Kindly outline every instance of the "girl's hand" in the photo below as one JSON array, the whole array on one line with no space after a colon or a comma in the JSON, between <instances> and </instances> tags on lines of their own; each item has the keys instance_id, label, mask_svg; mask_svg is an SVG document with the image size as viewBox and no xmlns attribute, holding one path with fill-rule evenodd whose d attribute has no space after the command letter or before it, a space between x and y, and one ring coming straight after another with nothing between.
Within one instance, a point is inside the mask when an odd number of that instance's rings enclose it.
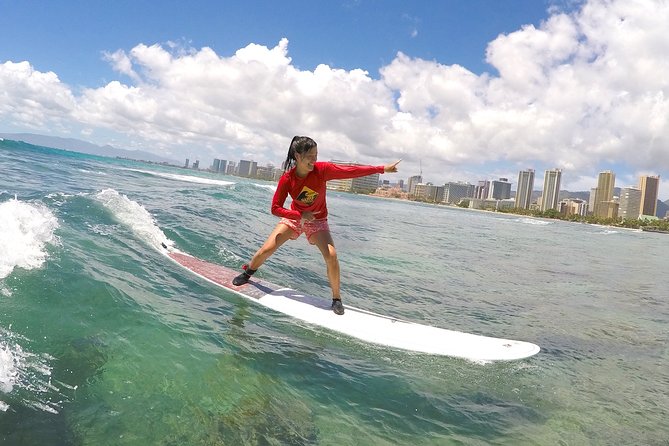
<instances>
[{"instance_id":1,"label":"girl's hand","mask_svg":"<svg viewBox=\"0 0 669 446\"><path fill-rule=\"evenodd\" d=\"M307 221L313 221L316 217L314 216L322 211L314 212L316 213L309 211L306 211L302 212L302 220Z\"/></svg>"},{"instance_id":2,"label":"girl's hand","mask_svg":"<svg viewBox=\"0 0 669 446\"><path fill-rule=\"evenodd\" d=\"M397 166L402 160L400 159L394 163L384 166L384 172L387 173L394 173L398 171Z\"/></svg>"}]
</instances>

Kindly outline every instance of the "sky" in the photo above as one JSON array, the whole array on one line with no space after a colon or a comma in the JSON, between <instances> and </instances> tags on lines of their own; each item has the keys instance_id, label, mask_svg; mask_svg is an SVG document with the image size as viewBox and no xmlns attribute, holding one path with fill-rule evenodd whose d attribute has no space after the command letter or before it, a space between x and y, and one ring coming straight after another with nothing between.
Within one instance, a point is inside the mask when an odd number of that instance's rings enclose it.
<instances>
[{"instance_id":1,"label":"sky","mask_svg":"<svg viewBox=\"0 0 669 446\"><path fill-rule=\"evenodd\" d=\"M318 142L320 160L336 159L378 165L401 159L400 173L384 177L393 182L422 172L424 181L433 183L508 178L515 190L519 169L536 169L535 189L541 189L545 169L562 168L562 188L575 191L595 188L599 171L614 170L617 188L638 184L640 175L661 175L660 198L669 196L669 0L425 0L239 1L64 1L0 0L0 133L27 132L82 139L98 144L147 151L182 162L187 158L208 167L215 158L231 160L250 159L280 166L293 135L308 135Z\"/></svg>"}]
</instances>

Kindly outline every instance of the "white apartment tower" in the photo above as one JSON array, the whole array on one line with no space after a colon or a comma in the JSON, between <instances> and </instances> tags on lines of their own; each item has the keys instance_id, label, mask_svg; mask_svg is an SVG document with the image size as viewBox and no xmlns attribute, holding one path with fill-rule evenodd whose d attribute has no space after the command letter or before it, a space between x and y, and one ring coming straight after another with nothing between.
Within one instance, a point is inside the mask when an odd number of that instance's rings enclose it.
<instances>
[{"instance_id":1,"label":"white apartment tower","mask_svg":"<svg viewBox=\"0 0 669 446\"><path fill-rule=\"evenodd\" d=\"M636 219L639 217L641 200L641 190L637 187L631 186L622 188L620 194L619 209L618 216L624 219Z\"/></svg>"},{"instance_id":2,"label":"white apartment tower","mask_svg":"<svg viewBox=\"0 0 669 446\"><path fill-rule=\"evenodd\" d=\"M515 207L522 209L529 209L534 185L534 176L535 172L532 168L519 172L516 195L515 198Z\"/></svg>"},{"instance_id":3,"label":"white apartment tower","mask_svg":"<svg viewBox=\"0 0 669 446\"><path fill-rule=\"evenodd\" d=\"M544 183L540 210L543 212L549 209L558 209L558 202L561 179L561 169L557 168L545 171Z\"/></svg>"},{"instance_id":4,"label":"white apartment tower","mask_svg":"<svg viewBox=\"0 0 669 446\"><path fill-rule=\"evenodd\" d=\"M415 194L415 186L418 184L422 183L422 175L416 175L408 178L408 192L411 196Z\"/></svg>"}]
</instances>

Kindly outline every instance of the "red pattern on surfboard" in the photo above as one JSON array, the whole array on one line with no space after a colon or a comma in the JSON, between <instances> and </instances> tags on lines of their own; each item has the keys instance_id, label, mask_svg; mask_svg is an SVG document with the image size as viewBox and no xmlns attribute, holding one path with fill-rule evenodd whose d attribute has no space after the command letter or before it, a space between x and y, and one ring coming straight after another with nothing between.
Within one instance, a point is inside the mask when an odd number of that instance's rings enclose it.
<instances>
[{"instance_id":1,"label":"red pattern on surfboard","mask_svg":"<svg viewBox=\"0 0 669 446\"><path fill-rule=\"evenodd\" d=\"M175 261L192 271L220 285L231 289L233 288L232 279L239 273L225 267L204 261L195 257L188 255L175 252L171 252L167 254ZM237 289L242 287L233 287Z\"/></svg>"}]
</instances>

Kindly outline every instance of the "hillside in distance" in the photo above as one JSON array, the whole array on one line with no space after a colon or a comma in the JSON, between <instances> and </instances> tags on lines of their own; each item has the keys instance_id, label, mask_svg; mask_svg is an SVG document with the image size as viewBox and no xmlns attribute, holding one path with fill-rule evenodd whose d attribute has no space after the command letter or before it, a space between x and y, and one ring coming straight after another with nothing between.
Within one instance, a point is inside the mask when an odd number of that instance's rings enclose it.
<instances>
[{"instance_id":1,"label":"hillside in distance","mask_svg":"<svg viewBox=\"0 0 669 446\"><path fill-rule=\"evenodd\" d=\"M128 150L116 148L110 145L101 146L82 140L71 138L56 137L38 134L26 133L0 133L0 138L18 141L22 141L29 144L58 149L100 156L127 158L142 161L148 161L158 163L166 163L176 165L180 164L178 161L162 157L148 152L137 150Z\"/></svg>"}]
</instances>

